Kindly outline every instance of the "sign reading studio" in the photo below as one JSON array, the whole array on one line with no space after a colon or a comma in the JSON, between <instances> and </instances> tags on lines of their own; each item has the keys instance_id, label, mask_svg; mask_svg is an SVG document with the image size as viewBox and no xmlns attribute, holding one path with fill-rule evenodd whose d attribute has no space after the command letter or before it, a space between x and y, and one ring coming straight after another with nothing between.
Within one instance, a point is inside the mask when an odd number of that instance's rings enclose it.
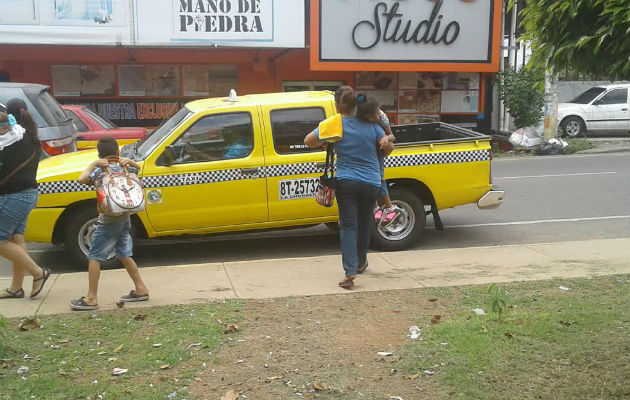
<instances>
[{"instance_id":1,"label":"sign reading studio","mask_svg":"<svg viewBox=\"0 0 630 400\"><path fill-rule=\"evenodd\" d=\"M173 25L174 38L181 39L245 40L273 40L273 0L173 0L174 12Z\"/></svg>"},{"instance_id":2,"label":"sign reading studio","mask_svg":"<svg viewBox=\"0 0 630 400\"><path fill-rule=\"evenodd\" d=\"M334 64L337 68L345 66L356 67L356 63L367 64L379 64L377 68L383 69L383 64L389 64L392 70L408 68L410 64L434 64L436 68L442 68L447 64L477 64L479 71L493 69L498 62L498 37L500 30L501 0L311 0L312 23L314 27L312 40L316 53L311 58L313 69L328 69L325 64Z\"/></svg>"}]
</instances>

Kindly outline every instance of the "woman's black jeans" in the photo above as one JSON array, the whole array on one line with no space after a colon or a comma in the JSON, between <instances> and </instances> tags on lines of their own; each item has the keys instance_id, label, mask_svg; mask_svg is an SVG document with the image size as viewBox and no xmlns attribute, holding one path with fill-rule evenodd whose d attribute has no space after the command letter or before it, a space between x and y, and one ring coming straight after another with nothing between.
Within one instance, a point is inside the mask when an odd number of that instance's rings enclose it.
<instances>
[{"instance_id":1,"label":"woman's black jeans","mask_svg":"<svg viewBox=\"0 0 630 400\"><path fill-rule=\"evenodd\" d=\"M379 186L352 180L345 179L337 181L336 196L338 204L341 248L342 252L342 262L346 277L356 275L358 267L363 267L367 261L367 253L372 229L374 222L373 211L376 199L379 192Z\"/></svg>"}]
</instances>

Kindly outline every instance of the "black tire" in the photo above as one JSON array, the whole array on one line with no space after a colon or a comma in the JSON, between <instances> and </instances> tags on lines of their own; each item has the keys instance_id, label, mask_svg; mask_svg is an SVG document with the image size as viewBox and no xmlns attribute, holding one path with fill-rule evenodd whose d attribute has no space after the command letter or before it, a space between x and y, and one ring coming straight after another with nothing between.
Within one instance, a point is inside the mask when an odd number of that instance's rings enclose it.
<instances>
[{"instance_id":1,"label":"black tire","mask_svg":"<svg viewBox=\"0 0 630 400\"><path fill-rule=\"evenodd\" d=\"M584 121L580 117L574 116L569 116L564 118L560 124L562 131L562 136L573 138L582 137L586 135L586 126Z\"/></svg>"},{"instance_id":2,"label":"black tire","mask_svg":"<svg viewBox=\"0 0 630 400\"><path fill-rule=\"evenodd\" d=\"M85 252L79 240L88 240L91 234L86 235L86 230L91 220L94 224L98 216L95 206L84 206L73 211L68 220L65 230L64 242L66 251L72 263L79 267L87 267L87 250L90 245L83 245ZM101 268L105 269L117 267L119 263L112 252L112 257L105 262L101 263Z\"/></svg>"},{"instance_id":3,"label":"black tire","mask_svg":"<svg viewBox=\"0 0 630 400\"><path fill-rule=\"evenodd\" d=\"M390 191L390 196L392 203L402 211L399 221L386 228L379 227L375 225L373 229L371 244L373 248L385 251L395 251L407 249L417 243L424 230L426 223L426 216L424 206L424 202L417 195L406 189L393 187Z\"/></svg>"},{"instance_id":4,"label":"black tire","mask_svg":"<svg viewBox=\"0 0 630 400\"><path fill-rule=\"evenodd\" d=\"M339 223L337 222L328 222L330 223L325 223L325 226L330 230L334 232L339 232Z\"/></svg>"}]
</instances>

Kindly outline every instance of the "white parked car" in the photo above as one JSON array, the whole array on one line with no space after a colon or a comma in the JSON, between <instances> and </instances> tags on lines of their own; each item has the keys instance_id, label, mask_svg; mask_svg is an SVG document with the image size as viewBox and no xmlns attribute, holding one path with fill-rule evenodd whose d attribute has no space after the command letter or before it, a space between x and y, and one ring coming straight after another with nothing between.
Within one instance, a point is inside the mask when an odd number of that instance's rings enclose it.
<instances>
[{"instance_id":1,"label":"white parked car","mask_svg":"<svg viewBox=\"0 0 630 400\"><path fill-rule=\"evenodd\" d=\"M566 136L571 137L583 136L588 132L630 133L630 119L629 94L630 84L610 84L612 85L597 86L590 88L567 103L560 103L558 107L558 118L562 130Z\"/></svg>"}]
</instances>

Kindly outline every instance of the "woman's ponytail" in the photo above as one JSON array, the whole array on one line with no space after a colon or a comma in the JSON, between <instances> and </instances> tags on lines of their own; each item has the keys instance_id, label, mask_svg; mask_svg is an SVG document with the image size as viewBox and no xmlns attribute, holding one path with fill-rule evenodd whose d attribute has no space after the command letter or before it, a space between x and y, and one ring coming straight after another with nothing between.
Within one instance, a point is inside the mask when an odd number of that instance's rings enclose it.
<instances>
[{"instance_id":1,"label":"woman's ponytail","mask_svg":"<svg viewBox=\"0 0 630 400\"><path fill-rule=\"evenodd\" d=\"M26 104L23 100L18 98L15 98L8 101L6 107L7 113L13 115L19 125L23 127L29 136L33 143L39 145L38 128L32 116L29 112Z\"/></svg>"},{"instance_id":2,"label":"woman's ponytail","mask_svg":"<svg viewBox=\"0 0 630 400\"><path fill-rule=\"evenodd\" d=\"M357 103L357 98L354 90L350 88L349 90L344 91L341 96L339 105L341 113L348 114L353 113L356 107Z\"/></svg>"}]
</instances>

